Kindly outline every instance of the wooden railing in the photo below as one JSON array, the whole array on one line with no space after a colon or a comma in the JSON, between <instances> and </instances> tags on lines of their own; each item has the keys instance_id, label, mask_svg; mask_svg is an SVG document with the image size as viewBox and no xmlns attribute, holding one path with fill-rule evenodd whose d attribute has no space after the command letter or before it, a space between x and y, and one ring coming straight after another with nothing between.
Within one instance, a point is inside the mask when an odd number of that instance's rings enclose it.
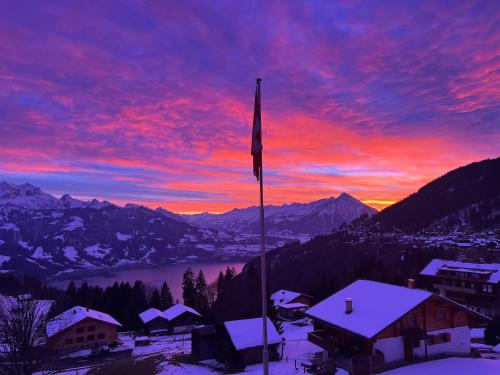
<instances>
[{"instance_id":1,"label":"wooden railing","mask_svg":"<svg viewBox=\"0 0 500 375\"><path fill-rule=\"evenodd\" d=\"M336 350L336 346L334 342L328 339L325 334L325 331L321 330L317 330L319 331L313 331L308 333L308 341L309 341L314 344L319 346L324 349L330 352L334 352Z\"/></svg>"}]
</instances>

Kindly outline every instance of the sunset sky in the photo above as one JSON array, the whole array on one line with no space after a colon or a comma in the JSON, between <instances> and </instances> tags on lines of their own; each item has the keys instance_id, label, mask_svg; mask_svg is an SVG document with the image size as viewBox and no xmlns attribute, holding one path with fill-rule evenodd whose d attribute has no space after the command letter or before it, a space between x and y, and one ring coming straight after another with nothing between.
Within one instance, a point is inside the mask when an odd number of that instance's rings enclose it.
<instances>
[{"instance_id":1,"label":"sunset sky","mask_svg":"<svg viewBox=\"0 0 500 375\"><path fill-rule=\"evenodd\" d=\"M0 3L0 180L16 183L29 182L57 196L67 193L83 199L106 199L119 204L133 202L180 212L221 211L258 204L258 184L251 171L250 138L256 76L263 78L262 93L265 199L268 204L305 202L346 192L379 209L408 195L427 182L456 167L500 154L500 1L264 1L145 1L4 1Z\"/></svg>"}]
</instances>

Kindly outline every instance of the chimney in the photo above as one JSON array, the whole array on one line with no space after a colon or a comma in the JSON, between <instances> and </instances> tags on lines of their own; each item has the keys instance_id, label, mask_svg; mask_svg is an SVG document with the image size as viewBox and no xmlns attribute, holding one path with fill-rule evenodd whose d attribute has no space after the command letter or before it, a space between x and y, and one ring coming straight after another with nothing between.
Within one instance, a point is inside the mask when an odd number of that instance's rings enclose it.
<instances>
[{"instance_id":1,"label":"chimney","mask_svg":"<svg viewBox=\"0 0 500 375\"><path fill-rule=\"evenodd\" d=\"M408 288L410 289L414 289L415 287L415 279L409 278L408 281Z\"/></svg>"},{"instance_id":2,"label":"chimney","mask_svg":"<svg viewBox=\"0 0 500 375\"><path fill-rule=\"evenodd\" d=\"M345 305L346 303L345 309L345 313L347 314L351 314L353 310L352 300L353 299L349 297L345 299Z\"/></svg>"}]
</instances>

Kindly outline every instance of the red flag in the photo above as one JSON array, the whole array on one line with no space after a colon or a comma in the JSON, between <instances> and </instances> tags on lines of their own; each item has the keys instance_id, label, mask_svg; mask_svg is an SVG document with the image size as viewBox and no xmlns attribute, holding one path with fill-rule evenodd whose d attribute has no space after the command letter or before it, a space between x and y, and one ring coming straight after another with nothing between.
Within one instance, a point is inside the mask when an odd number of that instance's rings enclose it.
<instances>
[{"instance_id":1,"label":"red flag","mask_svg":"<svg viewBox=\"0 0 500 375\"><path fill-rule=\"evenodd\" d=\"M253 172L258 181L260 177L260 169L262 166L262 152L263 146L262 146L261 123L261 114L260 91L260 83L261 79L257 79L257 84L255 98L252 136L251 154L253 157Z\"/></svg>"}]
</instances>

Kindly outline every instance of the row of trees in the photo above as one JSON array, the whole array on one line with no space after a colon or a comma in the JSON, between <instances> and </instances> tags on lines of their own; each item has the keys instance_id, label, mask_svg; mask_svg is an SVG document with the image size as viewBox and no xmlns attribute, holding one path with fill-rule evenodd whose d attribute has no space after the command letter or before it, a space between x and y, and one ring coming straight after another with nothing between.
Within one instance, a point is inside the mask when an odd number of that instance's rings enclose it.
<instances>
[{"instance_id":1,"label":"row of trees","mask_svg":"<svg viewBox=\"0 0 500 375\"><path fill-rule=\"evenodd\" d=\"M58 310L63 311L77 305L87 307L108 313L120 322L125 330L132 330L139 329L141 325L138 315L142 312L151 307L163 310L173 305L173 299L170 288L166 282L161 285L160 289L156 288L151 289L138 279L133 285L127 282L115 283L111 286L104 288L97 286L91 286L86 283L76 286L72 281L69 285L64 294L62 305L58 306Z\"/></svg>"},{"instance_id":2,"label":"row of trees","mask_svg":"<svg viewBox=\"0 0 500 375\"><path fill-rule=\"evenodd\" d=\"M87 307L108 313L120 322L125 330L137 330L143 325L137 315L151 307L163 311L179 301L174 301L168 282L163 282L160 288L153 288L138 280L132 285L127 282L120 283L116 282L111 286L104 288L83 283L78 287L71 281L62 298L58 298L57 311L63 311L77 305ZM224 285L236 275L234 268L227 268L226 273L221 272L217 281L209 286L201 269L196 275L190 267L183 273L182 287L182 296L184 303L200 312L204 317L211 316L210 308L224 289Z\"/></svg>"}]
</instances>

